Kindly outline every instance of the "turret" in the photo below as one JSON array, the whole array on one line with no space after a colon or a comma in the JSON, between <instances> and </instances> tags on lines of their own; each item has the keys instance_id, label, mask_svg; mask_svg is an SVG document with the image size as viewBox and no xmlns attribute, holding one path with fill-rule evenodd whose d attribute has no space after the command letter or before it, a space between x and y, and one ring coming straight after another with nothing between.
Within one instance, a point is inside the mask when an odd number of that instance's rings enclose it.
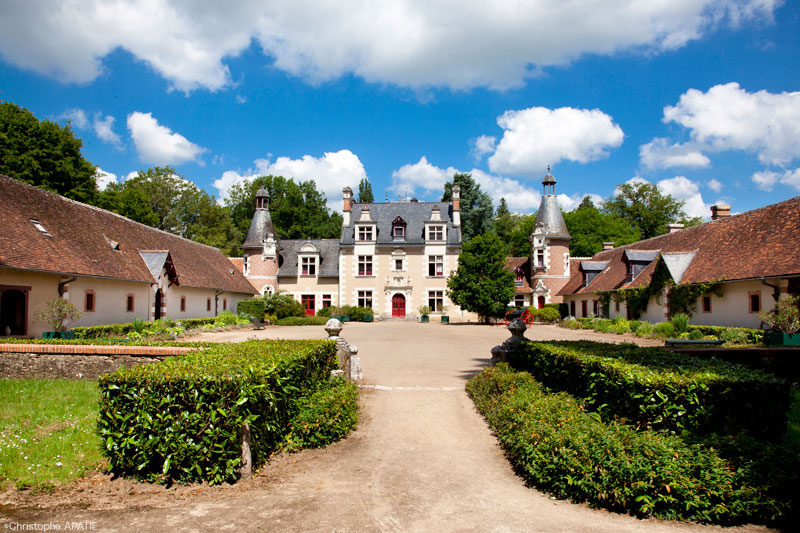
<instances>
[{"instance_id":1,"label":"turret","mask_svg":"<svg viewBox=\"0 0 800 533\"><path fill-rule=\"evenodd\" d=\"M454 184L452 188L452 223L453 227L460 227L461 223L460 204L460 185Z\"/></svg>"}]
</instances>

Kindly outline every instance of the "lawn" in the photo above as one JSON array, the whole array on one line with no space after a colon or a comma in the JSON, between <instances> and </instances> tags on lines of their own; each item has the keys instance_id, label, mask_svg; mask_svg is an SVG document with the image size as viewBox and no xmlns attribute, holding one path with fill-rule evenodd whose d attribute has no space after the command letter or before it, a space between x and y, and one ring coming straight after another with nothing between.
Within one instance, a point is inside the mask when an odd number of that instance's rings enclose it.
<instances>
[{"instance_id":1,"label":"lawn","mask_svg":"<svg viewBox=\"0 0 800 533\"><path fill-rule=\"evenodd\" d=\"M12 485L19 489L46 489L65 484L102 464L101 444L96 432L98 400L97 382L93 381L76 381L61 379L0 379L0 491Z\"/></svg>"}]
</instances>

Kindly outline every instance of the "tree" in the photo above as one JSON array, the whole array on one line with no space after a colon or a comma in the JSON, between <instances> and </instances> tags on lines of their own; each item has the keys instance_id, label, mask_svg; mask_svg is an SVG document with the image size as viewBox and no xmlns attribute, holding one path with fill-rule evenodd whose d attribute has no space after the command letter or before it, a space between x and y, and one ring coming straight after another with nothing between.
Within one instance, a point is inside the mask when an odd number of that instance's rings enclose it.
<instances>
[{"instance_id":1,"label":"tree","mask_svg":"<svg viewBox=\"0 0 800 533\"><path fill-rule=\"evenodd\" d=\"M313 180L298 183L280 176L270 176L258 177L251 182L246 182L233 187L226 202L233 220L242 234L246 235L255 210L255 193L261 188L265 188L269 194L269 207L272 221L277 234L276 238L290 239L311 238L339 238L341 233L342 219L341 215L328 209L325 196L317 189Z\"/></svg>"},{"instance_id":2,"label":"tree","mask_svg":"<svg viewBox=\"0 0 800 533\"><path fill-rule=\"evenodd\" d=\"M462 308L479 314L485 323L490 317L503 315L515 293L514 274L506 269L505 260L506 255L504 244L495 233L489 232L475 237L463 245L456 271L452 273L447 282L449 299Z\"/></svg>"},{"instance_id":3,"label":"tree","mask_svg":"<svg viewBox=\"0 0 800 533\"><path fill-rule=\"evenodd\" d=\"M459 184L461 191L461 198L460 203L461 213L462 239L464 243L477 236L493 229L493 208L491 198L488 194L481 191L480 185L476 183L469 173L455 173L452 182L446 182L444 192L441 202L452 202L452 188L454 184Z\"/></svg>"},{"instance_id":4,"label":"tree","mask_svg":"<svg viewBox=\"0 0 800 533\"><path fill-rule=\"evenodd\" d=\"M366 178L362 178L359 184L358 189L358 193L357 202L362 203L369 203L374 202L374 197L372 189L371 184Z\"/></svg>"},{"instance_id":5,"label":"tree","mask_svg":"<svg viewBox=\"0 0 800 533\"><path fill-rule=\"evenodd\" d=\"M75 137L69 125L65 126L46 120L40 121L28 110L9 102L0 102L0 173L19 180L81 202L94 204L97 196L97 188L94 175L97 168L81 156L82 141Z\"/></svg>"},{"instance_id":6,"label":"tree","mask_svg":"<svg viewBox=\"0 0 800 533\"><path fill-rule=\"evenodd\" d=\"M613 214L625 220L639 230L643 239L650 238L665 233L667 224L690 219L682 210L684 202L673 199L671 196L662 194L656 185L644 182L620 184L617 188L617 192L603 202L603 211L607 214Z\"/></svg>"},{"instance_id":7,"label":"tree","mask_svg":"<svg viewBox=\"0 0 800 533\"><path fill-rule=\"evenodd\" d=\"M572 237L570 244L570 255L578 257L584 257L591 256L602 250L603 242L609 241L614 243L616 247L638 241L641 237L639 231L625 220L614 214L605 214L595 207L588 195L575 210L563 213L564 218L569 232Z\"/></svg>"}]
</instances>

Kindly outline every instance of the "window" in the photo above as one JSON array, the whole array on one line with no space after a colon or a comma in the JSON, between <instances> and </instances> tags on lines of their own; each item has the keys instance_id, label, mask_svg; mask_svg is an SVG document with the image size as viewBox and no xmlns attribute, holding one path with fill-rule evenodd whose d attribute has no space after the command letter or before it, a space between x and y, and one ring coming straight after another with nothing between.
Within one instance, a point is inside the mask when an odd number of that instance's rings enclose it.
<instances>
[{"instance_id":1,"label":"window","mask_svg":"<svg viewBox=\"0 0 800 533\"><path fill-rule=\"evenodd\" d=\"M544 256L544 250L537 250L536 257L536 263L537 267L545 267Z\"/></svg>"},{"instance_id":2,"label":"window","mask_svg":"<svg viewBox=\"0 0 800 533\"><path fill-rule=\"evenodd\" d=\"M181 312L185 312L186 310L186 298L185 296L181 296L180 303L180 310Z\"/></svg>"},{"instance_id":3,"label":"window","mask_svg":"<svg viewBox=\"0 0 800 533\"><path fill-rule=\"evenodd\" d=\"M132 294L128 294L126 298L126 312L133 312L134 310L134 295Z\"/></svg>"},{"instance_id":4,"label":"window","mask_svg":"<svg viewBox=\"0 0 800 533\"><path fill-rule=\"evenodd\" d=\"M584 317L588 316L587 309L587 302L586 300L582 300L581 303L581 309L582 311L581 316Z\"/></svg>"},{"instance_id":5,"label":"window","mask_svg":"<svg viewBox=\"0 0 800 533\"><path fill-rule=\"evenodd\" d=\"M575 302L574 300L570 302L570 316L575 317L576 305L575 307Z\"/></svg>"},{"instance_id":6,"label":"window","mask_svg":"<svg viewBox=\"0 0 800 533\"><path fill-rule=\"evenodd\" d=\"M394 262L394 269L397 271L402 271L403 269L403 260L401 259L395 259Z\"/></svg>"},{"instance_id":7,"label":"window","mask_svg":"<svg viewBox=\"0 0 800 533\"><path fill-rule=\"evenodd\" d=\"M316 275L316 257L301 257L301 271L302 275L307 276L312 276Z\"/></svg>"},{"instance_id":8,"label":"window","mask_svg":"<svg viewBox=\"0 0 800 533\"><path fill-rule=\"evenodd\" d=\"M207 312L210 312L211 310L211 302L212 304L211 298L207 298Z\"/></svg>"},{"instance_id":9,"label":"window","mask_svg":"<svg viewBox=\"0 0 800 533\"><path fill-rule=\"evenodd\" d=\"M315 316L315 295L311 295L301 295L301 303L305 310L305 314L308 316Z\"/></svg>"},{"instance_id":10,"label":"window","mask_svg":"<svg viewBox=\"0 0 800 533\"><path fill-rule=\"evenodd\" d=\"M85 294L85 299L84 312L94 312L96 303L95 292L94 290L87 290Z\"/></svg>"},{"instance_id":11,"label":"window","mask_svg":"<svg viewBox=\"0 0 800 533\"><path fill-rule=\"evenodd\" d=\"M373 241L373 229L370 225L370 227L358 227L358 241Z\"/></svg>"},{"instance_id":12,"label":"window","mask_svg":"<svg viewBox=\"0 0 800 533\"><path fill-rule=\"evenodd\" d=\"M702 296L702 312L705 313L711 313L712 311L711 296L707 295L703 295L705 296Z\"/></svg>"},{"instance_id":13,"label":"window","mask_svg":"<svg viewBox=\"0 0 800 533\"><path fill-rule=\"evenodd\" d=\"M357 305L360 307L372 308L372 291L366 290L358 291Z\"/></svg>"},{"instance_id":14,"label":"window","mask_svg":"<svg viewBox=\"0 0 800 533\"><path fill-rule=\"evenodd\" d=\"M749 313L758 313L761 309L761 291L749 292Z\"/></svg>"},{"instance_id":15,"label":"window","mask_svg":"<svg viewBox=\"0 0 800 533\"><path fill-rule=\"evenodd\" d=\"M329 294L323 294L322 297L322 308L331 307L332 303L332 296Z\"/></svg>"},{"instance_id":16,"label":"window","mask_svg":"<svg viewBox=\"0 0 800 533\"><path fill-rule=\"evenodd\" d=\"M518 308L520 308L524 306L524 295L516 295L514 299L514 306Z\"/></svg>"},{"instance_id":17,"label":"window","mask_svg":"<svg viewBox=\"0 0 800 533\"><path fill-rule=\"evenodd\" d=\"M373 276L372 261L372 256L358 256L358 276Z\"/></svg>"},{"instance_id":18,"label":"window","mask_svg":"<svg viewBox=\"0 0 800 533\"><path fill-rule=\"evenodd\" d=\"M392 237L401 239L405 237L406 222L400 217L397 217L393 222Z\"/></svg>"},{"instance_id":19,"label":"window","mask_svg":"<svg viewBox=\"0 0 800 533\"><path fill-rule=\"evenodd\" d=\"M598 300L593 300L593 313L595 316L599 316L599 304Z\"/></svg>"},{"instance_id":20,"label":"window","mask_svg":"<svg viewBox=\"0 0 800 533\"><path fill-rule=\"evenodd\" d=\"M431 308L432 312L442 312L443 305L444 301L444 291L428 291L428 306Z\"/></svg>"},{"instance_id":21,"label":"window","mask_svg":"<svg viewBox=\"0 0 800 533\"><path fill-rule=\"evenodd\" d=\"M227 310L227 298L223 298L223 310Z\"/></svg>"},{"instance_id":22,"label":"window","mask_svg":"<svg viewBox=\"0 0 800 533\"><path fill-rule=\"evenodd\" d=\"M430 226L428 230L428 239L432 241L444 241L444 226Z\"/></svg>"},{"instance_id":23,"label":"window","mask_svg":"<svg viewBox=\"0 0 800 533\"><path fill-rule=\"evenodd\" d=\"M243 273L246 277L249 273L249 256L245 255L243 258Z\"/></svg>"},{"instance_id":24,"label":"window","mask_svg":"<svg viewBox=\"0 0 800 533\"><path fill-rule=\"evenodd\" d=\"M615 300L615 312L618 313L620 312L620 302L617 300Z\"/></svg>"},{"instance_id":25,"label":"window","mask_svg":"<svg viewBox=\"0 0 800 533\"><path fill-rule=\"evenodd\" d=\"M443 268L443 256L429 256L429 270L428 275L431 277L441 277L444 275Z\"/></svg>"},{"instance_id":26,"label":"window","mask_svg":"<svg viewBox=\"0 0 800 533\"><path fill-rule=\"evenodd\" d=\"M627 280L625 281L630 282L635 278L635 266L633 262L630 262L628 265Z\"/></svg>"}]
</instances>

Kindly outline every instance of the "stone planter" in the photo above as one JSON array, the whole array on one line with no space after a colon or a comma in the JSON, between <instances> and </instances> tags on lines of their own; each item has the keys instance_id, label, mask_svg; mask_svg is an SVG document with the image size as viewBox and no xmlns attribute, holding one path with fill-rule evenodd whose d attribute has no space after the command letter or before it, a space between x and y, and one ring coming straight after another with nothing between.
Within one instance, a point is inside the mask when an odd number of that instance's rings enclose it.
<instances>
[{"instance_id":1,"label":"stone planter","mask_svg":"<svg viewBox=\"0 0 800 533\"><path fill-rule=\"evenodd\" d=\"M767 331L765 334L765 341L768 346L800 346L800 333L786 333L775 331Z\"/></svg>"},{"instance_id":2,"label":"stone planter","mask_svg":"<svg viewBox=\"0 0 800 533\"><path fill-rule=\"evenodd\" d=\"M47 331L43 333L43 339L75 339L75 334L71 331Z\"/></svg>"},{"instance_id":3,"label":"stone planter","mask_svg":"<svg viewBox=\"0 0 800 533\"><path fill-rule=\"evenodd\" d=\"M420 318L420 322L424 323L428 323L429 321L429 316L427 315L421 315Z\"/></svg>"}]
</instances>

